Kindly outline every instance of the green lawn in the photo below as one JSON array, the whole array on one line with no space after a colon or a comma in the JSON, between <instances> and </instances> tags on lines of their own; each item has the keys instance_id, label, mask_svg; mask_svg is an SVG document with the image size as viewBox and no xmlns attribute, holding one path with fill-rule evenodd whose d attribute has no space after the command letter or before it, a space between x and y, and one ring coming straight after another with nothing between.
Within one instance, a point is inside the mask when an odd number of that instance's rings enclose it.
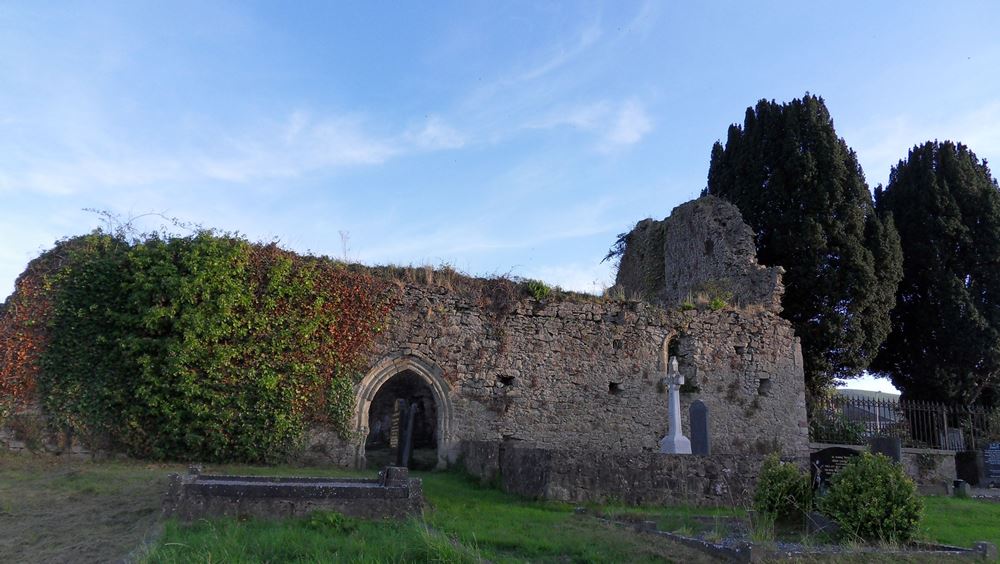
<instances>
[{"instance_id":1,"label":"green lawn","mask_svg":"<svg viewBox=\"0 0 1000 564\"><path fill-rule=\"evenodd\" d=\"M1000 502L971 499L960 499L936 496L925 497L925 516L920 529L926 539L955 546L970 547L974 541L988 541L1000 547Z\"/></svg>"},{"instance_id":2,"label":"green lawn","mask_svg":"<svg viewBox=\"0 0 1000 564\"><path fill-rule=\"evenodd\" d=\"M326 513L299 520L268 521L220 519L183 525L171 520L164 525L157 520L167 472L184 471L184 465L129 462L72 462L53 457L0 455L0 562L115 562L130 554L145 562L427 562L594 562L709 561L706 555L665 540L602 524L593 514L657 521L662 529L682 532L723 530L727 522L745 516L741 509L719 508L590 506L587 515L576 515L571 505L521 499L477 484L459 473L421 473L427 505L422 519L403 522L367 522ZM1000 503L928 496L921 537L929 541L968 547L975 541L986 540L1000 545ZM242 474L317 475L355 475L359 473L313 468L231 466L207 466L207 472Z\"/></svg>"},{"instance_id":3,"label":"green lawn","mask_svg":"<svg viewBox=\"0 0 1000 564\"><path fill-rule=\"evenodd\" d=\"M269 562L288 561L311 562L334 561L365 562L476 562L486 560L494 562L650 562L676 561L699 562L711 561L705 555L667 541L634 533L630 530L606 526L592 516L575 515L572 506L557 503L526 501L490 488L482 488L459 473L422 473L425 497L429 506L422 519L400 523L359 521L332 514L319 514L309 518L279 522L219 520L204 521L188 526L169 523L162 539L146 559L152 563L237 561L242 562Z\"/></svg>"}]
</instances>

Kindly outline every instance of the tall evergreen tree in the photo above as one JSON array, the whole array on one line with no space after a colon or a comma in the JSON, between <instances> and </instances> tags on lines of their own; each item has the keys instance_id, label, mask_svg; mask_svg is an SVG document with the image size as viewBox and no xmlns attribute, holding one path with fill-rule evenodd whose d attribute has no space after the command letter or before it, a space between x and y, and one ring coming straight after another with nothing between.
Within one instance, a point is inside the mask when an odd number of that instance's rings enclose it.
<instances>
[{"instance_id":1,"label":"tall evergreen tree","mask_svg":"<svg viewBox=\"0 0 1000 564\"><path fill-rule=\"evenodd\" d=\"M892 330L872 368L889 377L905 395L916 399L993 404L998 402L1000 379L1000 191L987 166L963 144L930 142L913 148L906 159L892 169L887 187L876 189L876 206L881 217L893 216L898 227L903 249L903 275L892 314Z\"/></svg>"},{"instance_id":2,"label":"tall evergreen tree","mask_svg":"<svg viewBox=\"0 0 1000 564\"><path fill-rule=\"evenodd\" d=\"M791 321L802 340L805 374L809 392L815 395L837 380L858 376L870 363L890 330L889 313L901 274L901 257L897 232L891 220L882 222L874 210L871 195L854 152L837 135L823 99L808 94L785 104L762 100L747 110L743 126L731 125L725 147L717 142L713 148L706 192L734 202L755 233L758 258L763 264L784 266L786 291L783 300L783 316Z\"/></svg>"}]
</instances>

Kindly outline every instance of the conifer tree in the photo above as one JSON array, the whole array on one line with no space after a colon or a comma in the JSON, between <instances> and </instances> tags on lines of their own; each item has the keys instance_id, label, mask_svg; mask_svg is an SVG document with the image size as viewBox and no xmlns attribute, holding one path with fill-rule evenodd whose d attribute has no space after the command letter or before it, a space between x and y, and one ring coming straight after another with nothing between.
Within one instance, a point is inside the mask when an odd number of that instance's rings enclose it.
<instances>
[{"instance_id":1,"label":"conifer tree","mask_svg":"<svg viewBox=\"0 0 1000 564\"><path fill-rule=\"evenodd\" d=\"M731 125L725 146L717 142L713 148L706 192L734 202L755 233L758 258L762 264L785 267L785 291L782 315L791 321L802 342L807 389L814 396L838 380L858 376L866 369L890 330L889 312L901 273L901 258L897 232L891 220L883 222L874 211L871 194L855 154L836 133L823 99L809 94L785 104L762 100L747 110L743 125Z\"/></svg>"},{"instance_id":2,"label":"conifer tree","mask_svg":"<svg viewBox=\"0 0 1000 564\"><path fill-rule=\"evenodd\" d=\"M876 189L876 206L881 217L892 215L899 230L903 253L903 275L892 314L893 328L872 368L890 379L905 395L915 399L969 403L997 404L1000 381L1000 191L987 166L962 144L935 141L914 147L906 159L892 169L887 187Z\"/></svg>"}]
</instances>

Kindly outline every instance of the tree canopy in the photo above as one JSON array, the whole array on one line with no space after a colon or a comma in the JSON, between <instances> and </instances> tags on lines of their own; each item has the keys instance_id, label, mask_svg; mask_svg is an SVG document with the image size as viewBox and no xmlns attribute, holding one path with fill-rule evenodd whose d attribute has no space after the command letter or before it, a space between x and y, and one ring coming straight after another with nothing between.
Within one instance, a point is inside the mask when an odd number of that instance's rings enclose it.
<instances>
[{"instance_id":1,"label":"tree canopy","mask_svg":"<svg viewBox=\"0 0 1000 564\"><path fill-rule=\"evenodd\" d=\"M754 232L759 262L786 268L783 316L791 321L802 340L805 375L810 393L815 394L838 380L857 376L868 367L890 330L889 314L901 273L901 255L897 232L890 217L883 221L875 212L870 192L855 154L837 134L823 99L809 94L785 104L764 100L746 111L744 124L730 126L725 146L718 142L713 146L706 192L734 202Z\"/></svg>"},{"instance_id":2,"label":"tree canopy","mask_svg":"<svg viewBox=\"0 0 1000 564\"><path fill-rule=\"evenodd\" d=\"M906 159L893 168L887 187L876 189L876 207L882 217L894 217L901 237L903 256L903 275L892 316L892 330L872 368L887 377L906 395L915 399L994 404L998 401L997 384L1000 379L1000 191L987 166L962 144L935 141L914 147Z\"/></svg>"}]
</instances>

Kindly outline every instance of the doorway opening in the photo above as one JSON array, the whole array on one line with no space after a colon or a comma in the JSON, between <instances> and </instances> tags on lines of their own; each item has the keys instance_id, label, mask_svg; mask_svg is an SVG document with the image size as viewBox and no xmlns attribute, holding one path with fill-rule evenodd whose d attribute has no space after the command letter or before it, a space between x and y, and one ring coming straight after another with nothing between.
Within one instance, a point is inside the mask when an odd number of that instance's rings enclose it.
<instances>
[{"instance_id":1,"label":"doorway opening","mask_svg":"<svg viewBox=\"0 0 1000 564\"><path fill-rule=\"evenodd\" d=\"M381 467L397 464L396 448L402 449L409 417L404 417L394 425L394 418L398 413L397 401L402 400L407 409L413 411L412 421L411 452L409 467L416 470L433 470L438 463L438 410L431 387L421 376L410 370L404 370L391 377L382 384L372 399L368 408L368 435L365 442L365 454L369 467Z\"/></svg>"}]
</instances>

